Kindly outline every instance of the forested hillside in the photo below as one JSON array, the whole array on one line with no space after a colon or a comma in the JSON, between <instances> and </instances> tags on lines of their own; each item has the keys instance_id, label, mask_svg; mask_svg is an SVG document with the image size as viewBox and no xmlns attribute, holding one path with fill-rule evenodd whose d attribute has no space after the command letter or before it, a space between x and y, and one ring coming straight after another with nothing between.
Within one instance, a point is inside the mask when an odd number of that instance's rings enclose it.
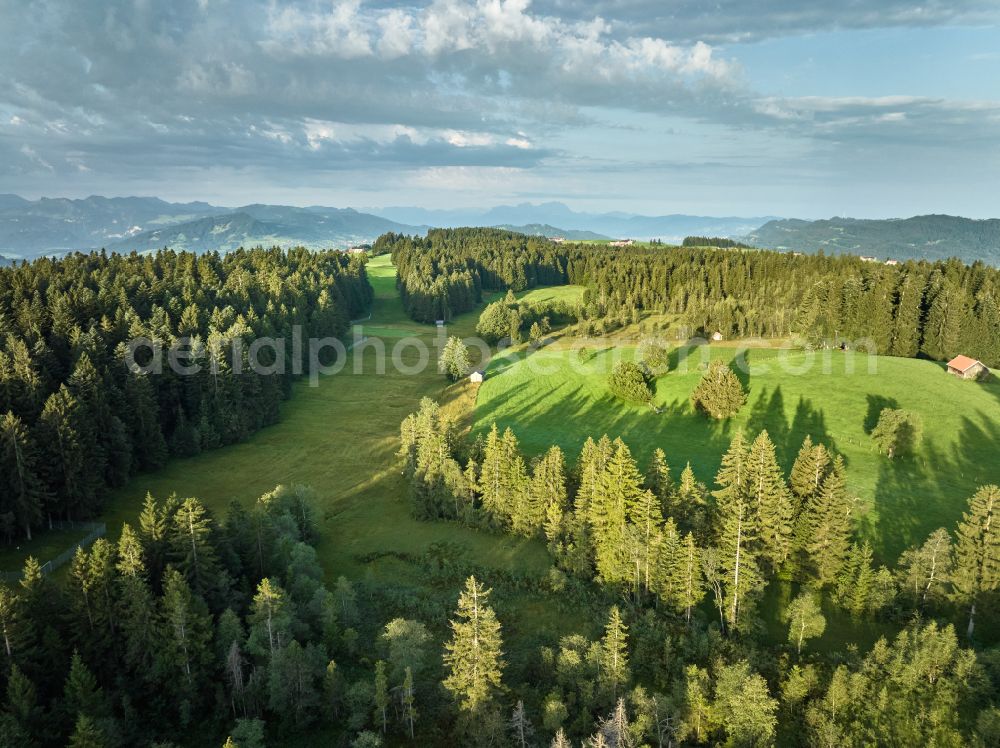
<instances>
[{"instance_id":1,"label":"forested hillside","mask_svg":"<svg viewBox=\"0 0 1000 748\"><path fill-rule=\"evenodd\" d=\"M376 247L391 250L399 272L400 290L411 317L421 321L445 318L470 308L481 299L482 290L523 289L541 285L570 283L589 287L582 315L630 316L634 310L656 310L679 315L695 333L708 334L718 330L728 337L762 336L769 337L798 336L814 344L854 344L870 339L878 353L909 357L924 355L939 361L963 353L1000 366L1000 270L978 263L967 265L955 260L930 263L913 261L897 265L866 262L854 256L818 256L766 251L738 251L690 247L610 248L552 242L491 229L432 230L425 238L389 234L378 239Z\"/></svg>"},{"instance_id":2,"label":"forested hillside","mask_svg":"<svg viewBox=\"0 0 1000 748\"><path fill-rule=\"evenodd\" d=\"M881 258L941 260L956 257L965 262L983 261L1000 266L1000 219L977 220L951 215L924 215L903 219L879 219L871 220L836 217L825 220L808 221L793 219L772 220L747 235L747 240L756 246L812 252L822 251L834 254L860 254Z\"/></svg>"},{"instance_id":3,"label":"forested hillside","mask_svg":"<svg viewBox=\"0 0 1000 748\"><path fill-rule=\"evenodd\" d=\"M105 488L122 485L131 474L161 466L169 454L188 455L237 441L278 418L278 404L288 393L294 374L308 369L304 345L293 363L292 328L301 325L301 338L344 335L350 319L366 309L372 297L362 258L341 253L254 249L224 255L162 252L150 256L83 254L0 269L0 523L5 534L25 533L56 518L82 519L96 514ZM145 375L126 367L128 342L142 337L168 348L186 340L192 357L183 363L201 367L196 376L180 376L165 363L161 374ZM263 347L258 358L263 365L275 364L274 373L257 373L248 366L248 344L262 335L284 340L286 361L273 360L277 348ZM140 365L150 362L152 350L139 349L136 360Z\"/></svg>"}]
</instances>

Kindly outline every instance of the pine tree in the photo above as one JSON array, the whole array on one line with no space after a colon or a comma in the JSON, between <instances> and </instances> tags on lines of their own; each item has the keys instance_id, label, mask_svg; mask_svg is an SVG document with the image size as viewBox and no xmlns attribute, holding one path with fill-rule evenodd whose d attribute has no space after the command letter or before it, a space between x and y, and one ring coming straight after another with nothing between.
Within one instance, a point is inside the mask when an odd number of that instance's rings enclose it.
<instances>
[{"instance_id":1,"label":"pine tree","mask_svg":"<svg viewBox=\"0 0 1000 748\"><path fill-rule=\"evenodd\" d=\"M62 708L69 719L82 714L94 719L98 719L105 715L107 705L104 699L104 695L95 678L81 658L78 652L74 652L71 661L70 670L65 683L62 704Z\"/></svg>"},{"instance_id":2,"label":"pine tree","mask_svg":"<svg viewBox=\"0 0 1000 748\"><path fill-rule=\"evenodd\" d=\"M550 746L550 748L572 748L572 744L566 736L563 728L559 728L556 733Z\"/></svg>"},{"instance_id":3,"label":"pine tree","mask_svg":"<svg viewBox=\"0 0 1000 748\"><path fill-rule=\"evenodd\" d=\"M512 463L515 456L508 451L510 442L499 434L495 422L486 439L479 483L483 509L497 527L504 527L509 525L512 512L513 487L510 482Z\"/></svg>"},{"instance_id":4,"label":"pine tree","mask_svg":"<svg viewBox=\"0 0 1000 748\"><path fill-rule=\"evenodd\" d=\"M747 481L747 461L749 449L742 431L737 431L721 461L720 469L716 477L716 483L719 488L713 492L717 505L721 503L730 503L738 498L746 496L748 492Z\"/></svg>"},{"instance_id":5,"label":"pine tree","mask_svg":"<svg viewBox=\"0 0 1000 748\"><path fill-rule=\"evenodd\" d=\"M448 674L444 681L444 686L452 695L463 712L477 713L490 703L501 686L502 672L505 664L502 658L500 625L488 604L490 591L478 583L474 577L469 577L459 599L455 618L451 620L452 638L446 643L444 659Z\"/></svg>"},{"instance_id":6,"label":"pine tree","mask_svg":"<svg viewBox=\"0 0 1000 748\"><path fill-rule=\"evenodd\" d=\"M747 459L747 485L750 498L754 503L759 520L759 535L762 545L762 555L767 558L775 568L784 562L791 549L793 510L792 500L776 457L774 446L766 430L760 433L751 446Z\"/></svg>"},{"instance_id":7,"label":"pine tree","mask_svg":"<svg viewBox=\"0 0 1000 748\"><path fill-rule=\"evenodd\" d=\"M1000 511L1000 486L988 485L979 489L969 501L968 508L957 528L953 582L958 598L970 611L967 632L970 638L974 628L977 600L985 593L1000 589L1000 525L994 514Z\"/></svg>"},{"instance_id":8,"label":"pine tree","mask_svg":"<svg viewBox=\"0 0 1000 748\"><path fill-rule=\"evenodd\" d=\"M3 649L8 665L13 661L14 653L19 649L21 625L20 614L20 602L17 594L4 583L0 581L0 637L2 637Z\"/></svg>"},{"instance_id":9,"label":"pine tree","mask_svg":"<svg viewBox=\"0 0 1000 748\"><path fill-rule=\"evenodd\" d=\"M48 398L39 421L39 443L43 445L42 462L46 467L47 488L52 494L60 497L67 516L85 516L95 508L96 491L99 481L99 472L91 462L95 449L93 433L88 421L88 414L67 387L63 386Z\"/></svg>"},{"instance_id":10,"label":"pine tree","mask_svg":"<svg viewBox=\"0 0 1000 748\"><path fill-rule=\"evenodd\" d=\"M681 722L678 731L678 737L683 740L687 738L700 745L714 728L714 718L710 696L710 679L707 671L695 665L688 665L684 671L685 680Z\"/></svg>"},{"instance_id":11,"label":"pine tree","mask_svg":"<svg viewBox=\"0 0 1000 748\"><path fill-rule=\"evenodd\" d=\"M678 602L684 611L686 621L690 624L692 609L704 599L705 593L702 575L702 564L701 553L696 544L693 534L689 532L685 537L681 552L680 560L682 572L680 594Z\"/></svg>"},{"instance_id":12,"label":"pine tree","mask_svg":"<svg viewBox=\"0 0 1000 748\"><path fill-rule=\"evenodd\" d=\"M617 698L619 691L627 685L631 678L631 673L629 665L627 628L623 621L618 606L613 606L610 611L604 634L600 644L600 660L599 681L602 687L614 697Z\"/></svg>"},{"instance_id":13,"label":"pine tree","mask_svg":"<svg viewBox=\"0 0 1000 748\"><path fill-rule=\"evenodd\" d=\"M868 610L873 588L875 584L875 571L872 567L873 554L870 546L867 541L860 544L854 543L837 579L836 597L844 608L850 611L853 615L858 616Z\"/></svg>"}]
</instances>

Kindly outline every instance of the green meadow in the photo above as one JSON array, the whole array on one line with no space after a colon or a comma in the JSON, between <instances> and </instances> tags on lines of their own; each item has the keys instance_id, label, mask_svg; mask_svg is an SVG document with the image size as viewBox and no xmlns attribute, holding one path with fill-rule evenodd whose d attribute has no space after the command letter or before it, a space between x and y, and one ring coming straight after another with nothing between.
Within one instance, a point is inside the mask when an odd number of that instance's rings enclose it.
<instances>
[{"instance_id":1,"label":"green meadow","mask_svg":"<svg viewBox=\"0 0 1000 748\"><path fill-rule=\"evenodd\" d=\"M576 350L561 343L532 353L520 352L492 359L476 402L474 432L488 431L492 423L513 429L527 454L534 455L557 443L574 460L586 436L622 436L642 465L657 447L663 448L676 475L689 460L699 479L711 484L730 439L739 428L753 435L766 428L776 445L782 466L788 471L806 434L834 449L846 459L850 489L865 502L861 530L882 560L894 562L900 552L941 525L950 529L960 517L968 497L983 483L1000 483L1000 384L995 379L984 384L962 381L946 374L943 366L935 362L885 357L867 358L864 354L838 351L809 352L758 348L748 350L711 346L674 350L670 372L656 380L655 408L627 405L609 396L605 382L616 355L634 360L633 348L594 349L584 365ZM737 417L719 423L692 410L689 398L707 359L746 360L746 372L740 375L749 390L748 403ZM903 408L920 414L924 425L921 445L913 456L892 461L879 454L868 434L883 407Z\"/></svg>"},{"instance_id":2,"label":"green meadow","mask_svg":"<svg viewBox=\"0 0 1000 748\"><path fill-rule=\"evenodd\" d=\"M355 324L354 338L366 337L370 344L350 353L341 374L320 378L317 388L299 380L290 399L283 404L281 421L252 435L247 441L189 458L171 460L162 470L138 476L108 497L100 521L107 522L109 538L117 538L123 522L135 523L147 492L161 500L175 493L181 497L196 496L221 519L232 500L248 505L279 484L305 484L315 489L320 517L319 558L330 581L342 574L354 579L386 580L418 588L426 582L423 568L391 554L423 554L434 544L447 543L468 561L483 567L543 575L551 564L543 543L505 535L493 535L450 523L417 521L411 517L399 461L395 458L400 423L426 396L434 399L468 425L475 391L467 381L449 385L432 364L417 375L398 373L388 361L384 374L376 373L374 341L381 340L389 351L401 337L415 336L431 346L436 328L415 323L405 316L395 285L395 271L387 256L373 259L368 269L376 294L371 320ZM77 539L72 533L40 533L35 542L8 549L0 558L0 569L18 569L29 553L48 561ZM527 592L510 601L521 618L528 616L536 628L559 624L557 614L538 597ZM474 311L452 322L448 333L473 336L478 313ZM415 363L416 353L412 349L403 354L404 363Z\"/></svg>"}]
</instances>

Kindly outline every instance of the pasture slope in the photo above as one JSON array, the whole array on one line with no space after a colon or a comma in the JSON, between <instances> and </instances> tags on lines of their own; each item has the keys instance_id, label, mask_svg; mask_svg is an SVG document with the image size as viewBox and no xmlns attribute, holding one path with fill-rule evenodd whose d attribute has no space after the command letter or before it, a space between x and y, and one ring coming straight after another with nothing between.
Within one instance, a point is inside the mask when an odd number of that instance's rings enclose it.
<instances>
[{"instance_id":1,"label":"pasture slope","mask_svg":"<svg viewBox=\"0 0 1000 748\"><path fill-rule=\"evenodd\" d=\"M449 386L431 362L427 369L417 374L400 374L389 363L384 374L376 373L374 340L383 341L388 351L401 337L418 337L430 346L435 334L434 327L415 323L405 315L395 285L395 271L387 256L373 259L368 268L376 296L371 319L355 326L355 336L367 336L370 344L351 352L342 373L320 378L318 388L299 380L290 399L283 404L281 421L252 435L247 441L189 458L173 459L162 470L138 476L109 496L100 520L107 522L109 539L117 540L123 522L135 523L147 492L162 500L175 493L180 497L196 496L220 519L233 499L247 506L279 484L307 484L316 491L320 521L319 559L331 583L338 576L387 582L419 589L426 583L424 568L387 554L424 554L433 543L446 543L460 550L467 561L484 567L542 575L551 565L543 543L505 535L493 535L450 523L417 521L411 517L399 460L395 457L400 423L426 396L438 401L468 427L475 393L466 381ZM508 597L510 633L515 639L522 625L534 634L550 625L560 626L557 613L536 594L526 593ZM49 533L40 533L37 545L10 550L3 559L3 568L17 569L29 553L49 558ZM466 336L474 334L478 310L455 319L448 332ZM411 350L403 355L404 363L413 364L417 355ZM68 541L60 536L53 554L62 551Z\"/></svg>"},{"instance_id":2,"label":"pasture slope","mask_svg":"<svg viewBox=\"0 0 1000 748\"><path fill-rule=\"evenodd\" d=\"M587 436L622 436L643 466L657 446L664 449L676 476L689 460L699 478L711 486L721 458L737 428L753 435L766 427L775 443L781 463L788 471L806 434L842 453L848 465L849 487L868 505L860 527L881 560L894 563L900 552L941 525L952 530L970 496L981 484L1000 481L1000 382L980 384L950 378L936 362L886 357L875 357L873 372L863 354L756 349L745 352L750 374L740 374L749 388L748 405L733 419L716 423L693 411L688 398L701 377L700 368L706 357L731 361L741 353L737 348L716 346L674 350L671 371L657 379L655 404L663 412L614 400L607 392L606 377L616 354L634 360L633 348L594 349L591 359L581 366L575 349L562 341L532 353L519 352L492 360L476 403L474 432L487 432L494 420L501 429L511 427L528 455L537 455L553 444L561 445L572 462ZM876 451L868 433L882 407L892 406L915 411L923 418L924 438L914 457L890 461Z\"/></svg>"}]
</instances>

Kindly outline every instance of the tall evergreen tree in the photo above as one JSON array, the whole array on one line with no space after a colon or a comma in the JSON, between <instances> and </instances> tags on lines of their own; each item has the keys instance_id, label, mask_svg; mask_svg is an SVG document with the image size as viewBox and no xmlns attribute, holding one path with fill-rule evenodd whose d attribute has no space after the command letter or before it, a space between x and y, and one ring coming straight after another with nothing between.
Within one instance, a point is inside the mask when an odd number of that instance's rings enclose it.
<instances>
[{"instance_id":1,"label":"tall evergreen tree","mask_svg":"<svg viewBox=\"0 0 1000 748\"><path fill-rule=\"evenodd\" d=\"M731 628L738 629L744 625L747 602L764 587L759 565L760 520L756 501L750 497L748 451L741 432L737 432L728 452L724 457L716 481L720 488L716 492L716 528L720 567L723 573L722 588L725 600L725 615L727 623Z\"/></svg>"},{"instance_id":2,"label":"tall evergreen tree","mask_svg":"<svg viewBox=\"0 0 1000 748\"><path fill-rule=\"evenodd\" d=\"M0 513L9 511L13 514L18 526L23 529L27 540L32 540L32 527L40 525L43 515L43 509L49 502L41 475L41 468L36 447L21 419L9 411L0 418L0 497Z\"/></svg>"},{"instance_id":3,"label":"tall evergreen tree","mask_svg":"<svg viewBox=\"0 0 1000 748\"><path fill-rule=\"evenodd\" d=\"M791 551L792 524L795 513L792 500L776 457L775 450L767 431L762 431L754 441L747 456L747 485L750 498L754 503L759 522L759 533L762 555L770 560L772 566L777 567L783 563Z\"/></svg>"},{"instance_id":4,"label":"tall evergreen tree","mask_svg":"<svg viewBox=\"0 0 1000 748\"><path fill-rule=\"evenodd\" d=\"M445 645L444 661L448 672L443 685L452 695L462 712L477 713L491 702L501 687L502 672L505 665L501 650L502 645L500 625L493 610L488 604L490 591L477 582L474 576L468 578L464 589L459 597L456 617L451 620L452 637Z\"/></svg>"},{"instance_id":5,"label":"tall evergreen tree","mask_svg":"<svg viewBox=\"0 0 1000 748\"><path fill-rule=\"evenodd\" d=\"M956 531L955 560L953 582L958 598L969 610L967 633L971 638L974 628L977 602L987 593L991 593L1000 588L1000 522L995 515L1000 512L1000 486L988 485L979 489L971 498Z\"/></svg>"},{"instance_id":6,"label":"tall evergreen tree","mask_svg":"<svg viewBox=\"0 0 1000 748\"><path fill-rule=\"evenodd\" d=\"M821 585L832 584L837 578L849 554L856 501L847 494L844 461L838 456L821 484L819 491L808 497L799 522L799 543L807 555L809 567Z\"/></svg>"},{"instance_id":7,"label":"tall evergreen tree","mask_svg":"<svg viewBox=\"0 0 1000 748\"><path fill-rule=\"evenodd\" d=\"M618 606L613 606L610 610L604 633L600 645L600 661L599 680L602 688L614 698L618 697L619 692L626 686L631 679L628 651L628 629L622 619Z\"/></svg>"}]
</instances>

